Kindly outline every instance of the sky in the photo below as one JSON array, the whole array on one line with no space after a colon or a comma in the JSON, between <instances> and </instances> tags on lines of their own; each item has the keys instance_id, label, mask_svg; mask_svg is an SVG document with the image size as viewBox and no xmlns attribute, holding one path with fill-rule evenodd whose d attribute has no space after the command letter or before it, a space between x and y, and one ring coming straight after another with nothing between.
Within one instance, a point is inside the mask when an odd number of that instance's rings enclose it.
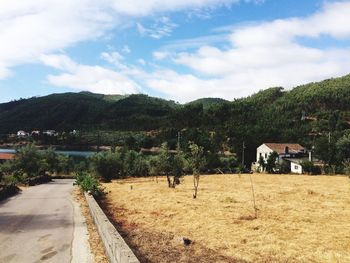
<instances>
[{"instance_id":1,"label":"sky","mask_svg":"<svg viewBox=\"0 0 350 263\"><path fill-rule=\"evenodd\" d=\"M108 94L131 94L140 93L177 101L182 103L205 97L217 97L231 100L250 95L266 88L280 86L288 89L302 84L350 74L350 1L296 0L122 0L0 0L0 102L55 93L87 91Z\"/></svg>"}]
</instances>

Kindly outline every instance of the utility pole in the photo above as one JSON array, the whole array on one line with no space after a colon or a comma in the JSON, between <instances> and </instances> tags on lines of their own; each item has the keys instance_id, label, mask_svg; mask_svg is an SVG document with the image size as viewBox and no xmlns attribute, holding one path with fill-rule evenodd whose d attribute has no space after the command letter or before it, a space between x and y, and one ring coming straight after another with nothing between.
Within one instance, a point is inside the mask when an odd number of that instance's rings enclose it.
<instances>
[{"instance_id":1,"label":"utility pole","mask_svg":"<svg viewBox=\"0 0 350 263\"><path fill-rule=\"evenodd\" d=\"M244 168L244 164L245 152L245 143L243 140L242 151L242 165Z\"/></svg>"},{"instance_id":2,"label":"utility pole","mask_svg":"<svg viewBox=\"0 0 350 263\"><path fill-rule=\"evenodd\" d=\"M177 150L179 154L180 151L180 147L181 133L179 130L178 133L177 140L178 138L177 146Z\"/></svg>"}]
</instances>

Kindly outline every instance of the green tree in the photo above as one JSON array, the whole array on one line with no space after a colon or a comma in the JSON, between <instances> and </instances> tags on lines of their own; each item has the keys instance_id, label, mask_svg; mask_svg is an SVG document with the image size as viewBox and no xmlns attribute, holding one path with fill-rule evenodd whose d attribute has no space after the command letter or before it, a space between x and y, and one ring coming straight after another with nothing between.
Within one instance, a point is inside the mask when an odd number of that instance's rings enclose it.
<instances>
[{"instance_id":1,"label":"green tree","mask_svg":"<svg viewBox=\"0 0 350 263\"><path fill-rule=\"evenodd\" d=\"M47 164L47 171L51 173L54 173L59 171L60 169L60 160L59 156L55 151L52 147L49 148L41 153L43 158Z\"/></svg>"},{"instance_id":2,"label":"green tree","mask_svg":"<svg viewBox=\"0 0 350 263\"><path fill-rule=\"evenodd\" d=\"M178 185L180 182L180 178L183 174L184 173L185 159L182 153L178 151L178 152L172 159L172 165L171 174L173 177L173 182L172 187L176 188L175 187L177 183Z\"/></svg>"},{"instance_id":3,"label":"green tree","mask_svg":"<svg viewBox=\"0 0 350 263\"><path fill-rule=\"evenodd\" d=\"M172 181L171 183L172 162L172 157L169 151L168 145L167 143L163 143L161 146L160 153L158 157L157 166L158 164L158 171L159 171L167 177L168 187L172 187L173 185Z\"/></svg>"},{"instance_id":4,"label":"green tree","mask_svg":"<svg viewBox=\"0 0 350 263\"><path fill-rule=\"evenodd\" d=\"M198 189L200 177L200 173L203 167L204 163L203 151L203 147L199 146L198 145L194 143L190 143L189 147L190 151L189 164L192 170L193 175L193 179L194 189L193 198L196 198L197 196Z\"/></svg>"},{"instance_id":5,"label":"green tree","mask_svg":"<svg viewBox=\"0 0 350 263\"><path fill-rule=\"evenodd\" d=\"M124 158L123 162L124 164L124 171L126 175L131 176L144 176L148 175L149 171L149 167L147 162L141 154L132 150L126 152Z\"/></svg>"},{"instance_id":6,"label":"green tree","mask_svg":"<svg viewBox=\"0 0 350 263\"><path fill-rule=\"evenodd\" d=\"M25 176L32 177L39 176L37 175L42 175L47 171L48 167L48 165L42 155L35 146L34 144L27 144L29 145L16 149L14 164L16 168L16 172Z\"/></svg>"},{"instance_id":7,"label":"green tree","mask_svg":"<svg viewBox=\"0 0 350 263\"><path fill-rule=\"evenodd\" d=\"M273 173L275 168L276 168L276 162L278 157L278 153L274 151L275 152L270 153L267 159L266 164L266 171L269 173Z\"/></svg>"},{"instance_id":8,"label":"green tree","mask_svg":"<svg viewBox=\"0 0 350 263\"><path fill-rule=\"evenodd\" d=\"M265 171L266 165L265 161L263 157L264 156L260 156L258 162L260 171L262 172Z\"/></svg>"},{"instance_id":9,"label":"green tree","mask_svg":"<svg viewBox=\"0 0 350 263\"><path fill-rule=\"evenodd\" d=\"M349 159L350 157L350 131L348 131L336 142L337 156L339 161L342 162L344 161L342 160Z\"/></svg>"},{"instance_id":10,"label":"green tree","mask_svg":"<svg viewBox=\"0 0 350 263\"><path fill-rule=\"evenodd\" d=\"M113 153L109 151L105 151L107 152L102 152L94 155L90 157L93 165L93 167L97 175L101 177L104 181L109 182L110 182L112 178L118 178L122 176L123 167L123 163L121 157L119 153Z\"/></svg>"}]
</instances>

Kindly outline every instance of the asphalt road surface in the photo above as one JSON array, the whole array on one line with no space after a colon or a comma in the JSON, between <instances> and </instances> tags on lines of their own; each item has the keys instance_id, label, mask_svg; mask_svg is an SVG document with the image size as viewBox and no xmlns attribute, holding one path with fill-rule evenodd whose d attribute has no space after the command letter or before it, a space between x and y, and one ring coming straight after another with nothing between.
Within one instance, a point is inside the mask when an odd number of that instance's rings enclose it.
<instances>
[{"instance_id":1,"label":"asphalt road surface","mask_svg":"<svg viewBox=\"0 0 350 263\"><path fill-rule=\"evenodd\" d=\"M81 214L79 206L73 199L72 195L73 187L73 180L64 179L66 180L55 180L47 184L40 185L27 188L17 195L0 203L0 263L55 262L59 263L72 262L82 263L87 262L91 262L91 258L85 221Z\"/></svg>"}]
</instances>

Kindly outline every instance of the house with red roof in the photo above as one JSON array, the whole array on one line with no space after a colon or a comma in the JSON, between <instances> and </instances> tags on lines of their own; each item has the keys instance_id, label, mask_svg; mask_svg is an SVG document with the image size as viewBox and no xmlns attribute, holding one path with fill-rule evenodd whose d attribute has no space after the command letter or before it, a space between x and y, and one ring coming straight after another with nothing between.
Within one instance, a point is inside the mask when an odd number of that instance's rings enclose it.
<instances>
[{"instance_id":1,"label":"house with red roof","mask_svg":"<svg viewBox=\"0 0 350 263\"><path fill-rule=\"evenodd\" d=\"M0 153L0 163L6 161L6 160L10 160L14 159L14 154L12 153Z\"/></svg>"},{"instance_id":2,"label":"house with red roof","mask_svg":"<svg viewBox=\"0 0 350 263\"><path fill-rule=\"evenodd\" d=\"M301 160L305 160L306 155L307 157L307 152L305 148L299 144L293 143L264 143L257 148L256 162L255 165L257 168L259 165L259 159L262 157L265 162L266 162L268 158L271 153L276 152L278 156L277 162L281 163L283 161L287 161L291 166L291 172L301 174L302 172Z\"/></svg>"}]
</instances>

